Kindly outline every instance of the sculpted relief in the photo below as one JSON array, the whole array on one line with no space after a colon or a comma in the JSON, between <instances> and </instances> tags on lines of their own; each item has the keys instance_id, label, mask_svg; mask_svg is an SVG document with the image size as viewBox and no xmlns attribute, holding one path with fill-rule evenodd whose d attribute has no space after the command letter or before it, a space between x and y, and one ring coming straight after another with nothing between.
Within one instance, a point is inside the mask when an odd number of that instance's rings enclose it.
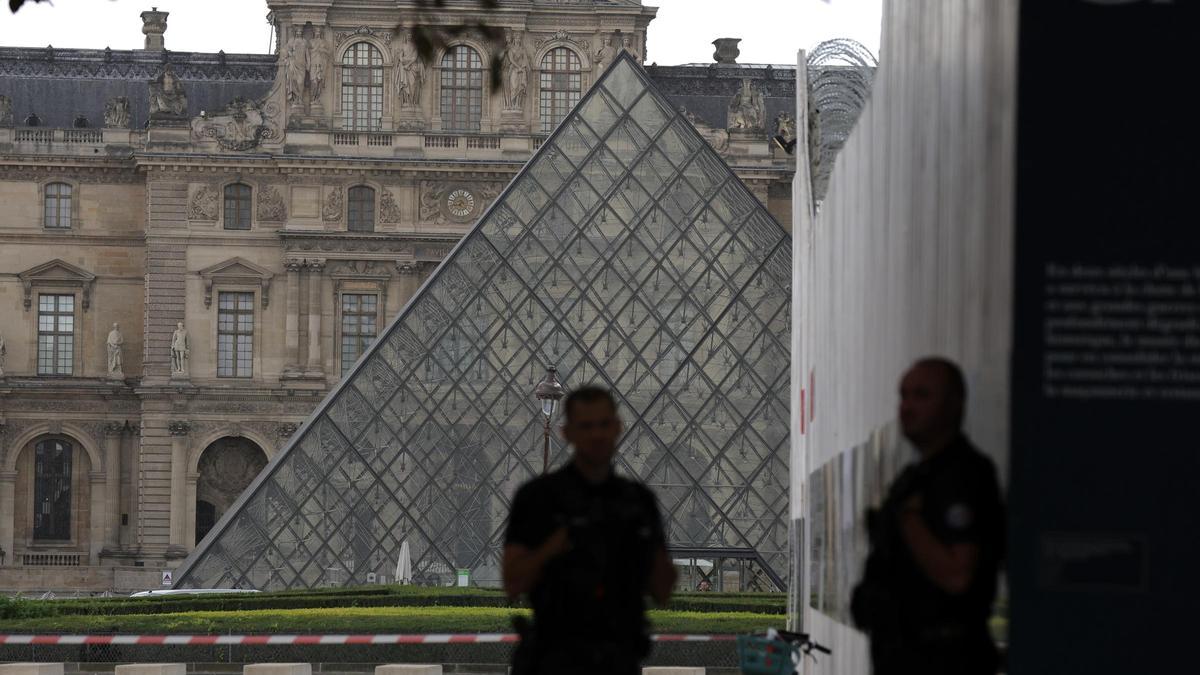
<instances>
[{"instance_id":1,"label":"sculpted relief","mask_svg":"<svg viewBox=\"0 0 1200 675\"><path fill-rule=\"evenodd\" d=\"M114 97L107 100L105 107L104 118L104 126L107 128L128 128L130 125L130 103L128 97Z\"/></svg>"},{"instance_id":2,"label":"sculpted relief","mask_svg":"<svg viewBox=\"0 0 1200 675\"><path fill-rule=\"evenodd\" d=\"M201 184L193 194L188 206L188 219L195 221L216 221L218 214L218 190L209 185Z\"/></svg>"},{"instance_id":3,"label":"sculpted relief","mask_svg":"<svg viewBox=\"0 0 1200 675\"><path fill-rule=\"evenodd\" d=\"M474 222L500 193L504 187L503 183L497 182L475 183L471 184L443 183L432 181L422 181L420 187L419 210L419 221L426 223L437 224Z\"/></svg>"},{"instance_id":4,"label":"sculpted relief","mask_svg":"<svg viewBox=\"0 0 1200 675\"><path fill-rule=\"evenodd\" d=\"M259 189L258 198L258 220L266 222L281 222L286 220L286 209L282 196L275 186L265 186Z\"/></svg>"},{"instance_id":5,"label":"sculpted relief","mask_svg":"<svg viewBox=\"0 0 1200 675\"><path fill-rule=\"evenodd\" d=\"M342 186L338 186L333 188L327 197L322 212L322 217L325 222L341 222L344 204L344 190Z\"/></svg>"},{"instance_id":6,"label":"sculpted relief","mask_svg":"<svg viewBox=\"0 0 1200 675\"><path fill-rule=\"evenodd\" d=\"M396 201L392 190L384 188L381 193L380 204L380 221L383 223L400 223L402 219L401 211Z\"/></svg>"},{"instance_id":7,"label":"sculpted relief","mask_svg":"<svg viewBox=\"0 0 1200 675\"><path fill-rule=\"evenodd\" d=\"M192 121L193 133L197 140L213 139L224 149L234 151L245 151L255 149L265 140L277 138L278 133L272 123L271 114L277 107L271 104L263 105L240 98L234 99L225 110L216 115L197 118Z\"/></svg>"}]
</instances>

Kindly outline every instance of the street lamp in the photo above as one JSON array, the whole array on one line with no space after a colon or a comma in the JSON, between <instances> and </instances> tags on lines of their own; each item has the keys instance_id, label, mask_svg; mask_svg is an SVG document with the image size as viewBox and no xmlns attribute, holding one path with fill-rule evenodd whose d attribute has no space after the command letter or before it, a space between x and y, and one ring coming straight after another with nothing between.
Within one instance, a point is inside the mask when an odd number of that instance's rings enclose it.
<instances>
[{"instance_id":1,"label":"street lamp","mask_svg":"<svg viewBox=\"0 0 1200 675\"><path fill-rule=\"evenodd\" d=\"M555 366L549 366L545 378L537 384L534 390L534 397L540 401L544 420L544 436L543 475L548 471L550 427L550 421L557 408L558 402L564 395L564 389L557 379Z\"/></svg>"}]
</instances>

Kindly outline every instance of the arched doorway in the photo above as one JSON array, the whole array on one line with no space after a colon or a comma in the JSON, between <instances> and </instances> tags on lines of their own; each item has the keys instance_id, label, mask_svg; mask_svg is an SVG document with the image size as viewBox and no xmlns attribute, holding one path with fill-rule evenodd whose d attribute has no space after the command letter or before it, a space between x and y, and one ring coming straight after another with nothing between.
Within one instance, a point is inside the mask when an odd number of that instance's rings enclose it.
<instances>
[{"instance_id":1,"label":"arched doorway","mask_svg":"<svg viewBox=\"0 0 1200 675\"><path fill-rule=\"evenodd\" d=\"M267 464L267 456L257 444L245 437L225 437L212 442L199 457L196 491L196 539L193 545L200 542L209 531Z\"/></svg>"},{"instance_id":2,"label":"arched doorway","mask_svg":"<svg viewBox=\"0 0 1200 675\"><path fill-rule=\"evenodd\" d=\"M38 435L18 445L20 449L9 468L3 472L12 476L5 494L0 494L0 514L8 514L0 524L0 550L4 551L5 564L38 565L85 565L93 563L90 557L93 541L97 524L94 520L97 512L103 513L103 505L92 498L103 493L103 484L95 481L93 457L90 451L74 437L55 433Z\"/></svg>"}]
</instances>

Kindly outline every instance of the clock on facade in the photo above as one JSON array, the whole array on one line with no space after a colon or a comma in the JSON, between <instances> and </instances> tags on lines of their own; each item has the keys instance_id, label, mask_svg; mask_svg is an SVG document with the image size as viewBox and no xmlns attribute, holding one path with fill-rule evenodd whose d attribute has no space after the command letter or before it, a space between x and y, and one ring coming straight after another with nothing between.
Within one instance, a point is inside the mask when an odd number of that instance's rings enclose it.
<instances>
[{"instance_id":1,"label":"clock on facade","mask_svg":"<svg viewBox=\"0 0 1200 675\"><path fill-rule=\"evenodd\" d=\"M475 211L476 200L474 196L469 190L459 188L454 190L449 193L446 199L446 207L448 211L453 217L460 218L465 218L471 215Z\"/></svg>"}]
</instances>

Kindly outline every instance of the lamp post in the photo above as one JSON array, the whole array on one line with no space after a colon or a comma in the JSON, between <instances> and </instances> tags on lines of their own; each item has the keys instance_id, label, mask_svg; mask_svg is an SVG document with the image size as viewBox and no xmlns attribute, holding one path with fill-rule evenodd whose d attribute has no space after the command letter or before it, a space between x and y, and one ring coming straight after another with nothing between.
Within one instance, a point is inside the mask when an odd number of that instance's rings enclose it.
<instances>
[{"instance_id":1,"label":"lamp post","mask_svg":"<svg viewBox=\"0 0 1200 675\"><path fill-rule=\"evenodd\" d=\"M534 397L540 401L544 420L544 441L543 464L543 475L548 471L550 426L550 421L557 408L558 403L564 394L564 389L557 379L556 366L548 366L545 378L537 384L534 390Z\"/></svg>"}]
</instances>

